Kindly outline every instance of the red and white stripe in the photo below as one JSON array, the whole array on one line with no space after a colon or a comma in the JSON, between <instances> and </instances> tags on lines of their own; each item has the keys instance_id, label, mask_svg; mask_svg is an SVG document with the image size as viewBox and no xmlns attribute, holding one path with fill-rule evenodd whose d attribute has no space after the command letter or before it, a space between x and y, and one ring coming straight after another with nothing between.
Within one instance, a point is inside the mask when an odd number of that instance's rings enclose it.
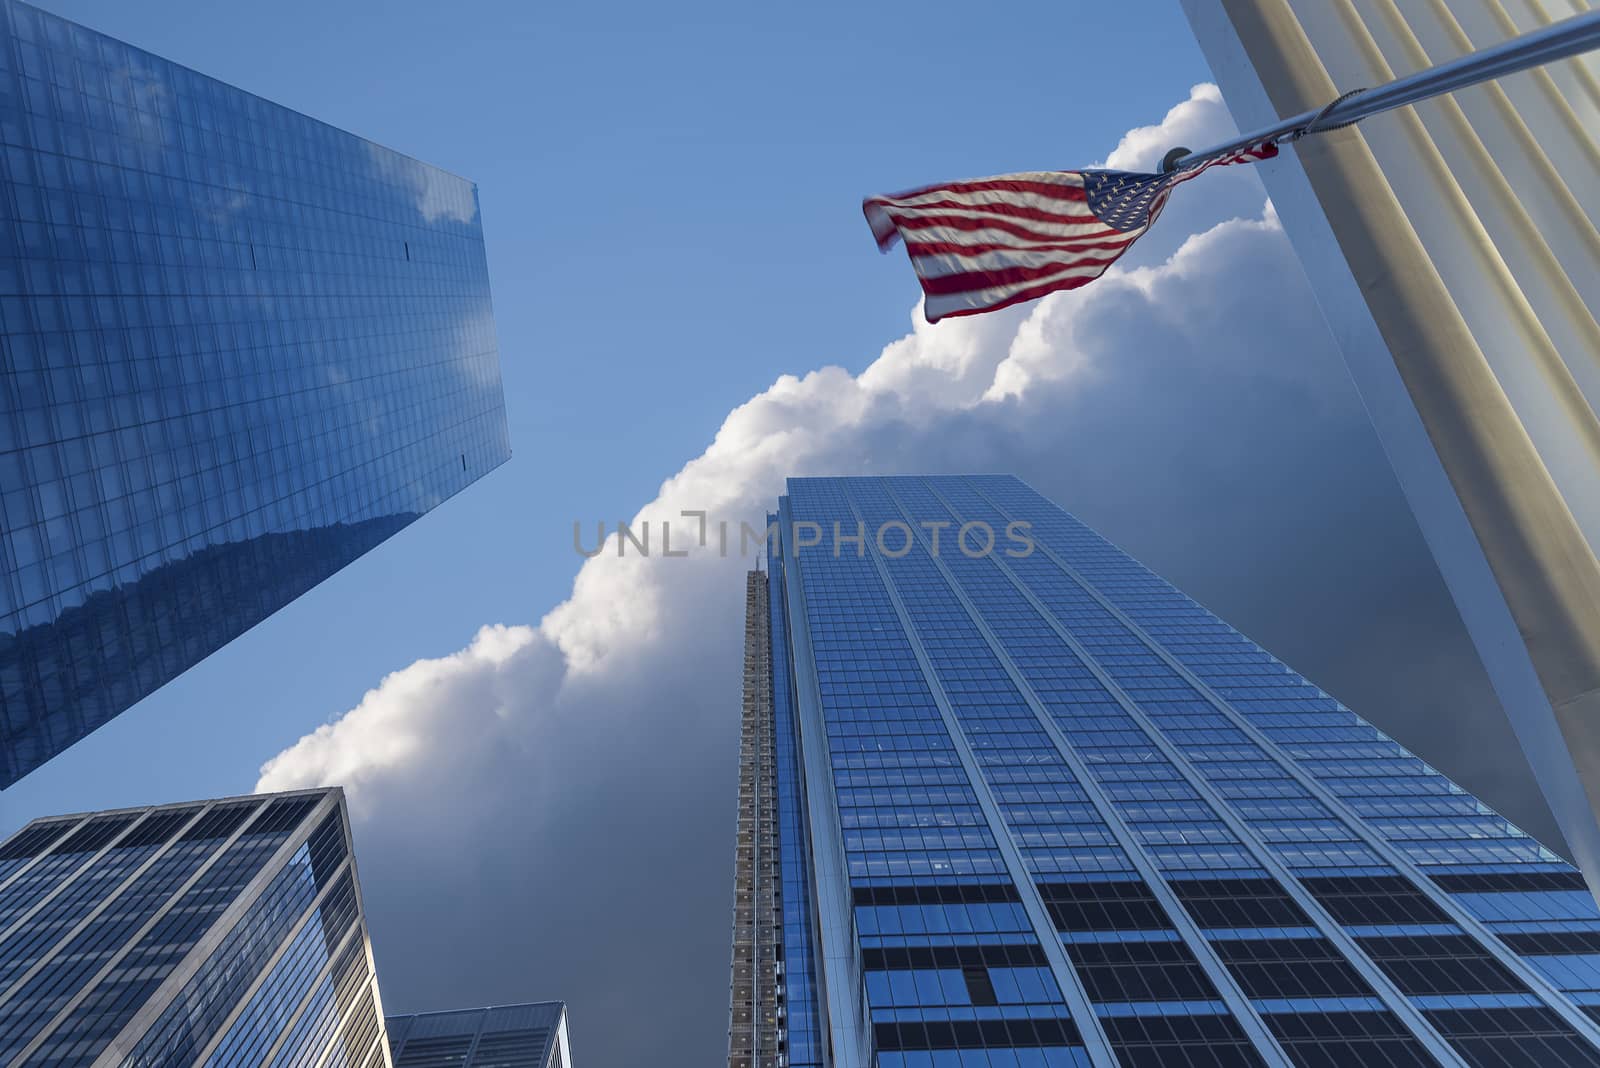
<instances>
[{"instance_id":1,"label":"red and white stripe","mask_svg":"<svg viewBox=\"0 0 1600 1068\"><path fill-rule=\"evenodd\" d=\"M1101 275L1150 227L1175 186L1218 164L1249 161L1275 154L1276 146L1266 145L1218 159L1177 175L1154 200L1143 225L1123 232L1102 221L1089 210L1082 173L1071 171L1027 172L932 186L896 195L871 197L863 202L863 210L881 250L887 252L899 238L905 241L908 255L925 292L924 313L929 322L998 309L1088 283Z\"/></svg>"}]
</instances>

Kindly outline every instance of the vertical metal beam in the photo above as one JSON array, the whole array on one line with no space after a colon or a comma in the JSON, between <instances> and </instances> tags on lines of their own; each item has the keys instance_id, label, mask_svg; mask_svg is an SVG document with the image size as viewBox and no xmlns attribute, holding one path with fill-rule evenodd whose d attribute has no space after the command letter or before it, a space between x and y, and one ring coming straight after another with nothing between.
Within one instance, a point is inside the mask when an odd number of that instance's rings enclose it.
<instances>
[{"instance_id":1,"label":"vertical metal beam","mask_svg":"<svg viewBox=\"0 0 1600 1068\"><path fill-rule=\"evenodd\" d=\"M226 1037L259 989L265 983L306 925L314 920L346 870L351 866L352 858L347 855L329 878L327 883L317 894L305 912L285 936L250 984L241 994L230 1011L219 1023L215 1032L194 1059L195 1064L203 1064ZM357 928L361 927L358 898L357 903ZM267 1048L269 1055L276 1047L276 1042ZM269 1058L263 1055L261 1063L265 1064ZM341 948L346 939L341 939Z\"/></svg>"},{"instance_id":2,"label":"vertical metal beam","mask_svg":"<svg viewBox=\"0 0 1600 1068\"><path fill-rule=\"evenodd\" d=\"M69 827L8 875L0 881L0 898L6 893L12 885L19 881L47 856L54 855L61 844L89 818L89 814L76 814L31 821L4 841L9 841L39 825L47 823L68 823ZM0 938L3 938L6 932L0 932Z\"/></svg>"},{"instance_id":3,"label":"vertical metal beam","mask_svg":"<svg viewBox=\"0 0 1600 1068\"><path fill-rule=\"evenodd\" d=\"M572 1068L570 1041L568 1030L568 1014L564 1004L553 1037L550 1061L546 1068Z\"/></svg>"},{"instance_id":4,"label":"vertical metal beam","mask_svg":"<svg viewBox=\"0 0 1600 1068\"><path fill-rule=\"evenodd\" d=\"M137 936L130 938L124 953L177 902L232 846L246 830L266 812L273 800L297 794L320 795L319 801L302 818L299 824L160 985L95 1060L93 1068L117 1068L182 989L315 830L321 820L342 803L342 788L269 794L259 808L197 872L172 896L167 904Z\"/></svg>"},{"instance_id":5,"label":"vertical metal beam","mask_svg":"<svg viewBox=\"0 0 1600 1068\"><path fill-rule=\"evenodd\" d=\"M387 1064L390 1060L386 1023L369 929L366 924L365 908L354 841L353 821L350 815L348 799L341 786L336 791L336 804L343 833L357 910L357 922L364 945L364 951L371 989L372 1003L377 1022L383 1062Z\"/></svg>"},{"instance_id":6,"label":"vertical metal beam","mask_svg":"<svg viewBox=\"0 0 1600 1068\"><path fill-rule=\"evenodd\" d=\"M213 803L199 805L194 814L174 831L145 861L127 874L114 890L110 891L100 903L69 930L57 936L47 953L42 954L34 966L17 978L8 993L16 993L36 974L49 968L72 940L106 910L147 870L179 843L181 836L212 809ZM188 881L170 892L166 902L149 921L125 941L111 959L84 982L69 1000L18 1054L13 1063L22 1065L75 1010L78 1006L113 969L141 935L171 906L176 894L189 885ZM117 840L134 831L153 815L185 806L170 806L148 811L143 819L135 821ZM105 854L105 849L94 856L97 863Z\"/></svg>"},{"instance_id":7,"label":"vertical metal beam","mask_svg":"<svg viewBox=\"0 0 1600 1068\"><path fill-rule=\"evenodd\" d=\"M148 810L133 810L140 814L96 851L82 855L85 859L76 866L63 871L55 886L0 933L0 943L22 929L26 928L37 915L70 891L80 878L87 878L118 843L142 824L149 814ZM4 1004L20 986L42 966L42 956L35 965L0 990L0 1005ZM64 941L76 933L76 928L56 939L46 955L56 953ZM89 823L90 819L86 819L51 847L52 851ZM166 849L162 847L128 876L139 874ZM113 891L109 891L106 900L121 890L127 878ZM106 902L102 902L90 915L97 914Z\"/></svg>"},{"instance_id":8,"label":"vertical metal beam","mask_svg":"<svg viewBox=\"0 0 1600 1068\"><path fill-rule=\"evenodd\" d=\"M307 1012L311 1011L319 988L325 980L332 985L328 1006L337 1017L321 1049L313 1051L315 1059L310 1062L313 1068L317 1068L326 1057L347 1019L360 1010L361 1002L359 993L351 1002L346 1012L341 1013L338 1004L338 977L334 970L342 953L361 937L360 927L353 927L328 954L316 975L305 987L305 992L289 1012L275 1021L281 1020L278 1033L259 1062L259 1068L271 1068ZM214 1049L226 1032L224 1027L220 1027L210 1046ZM241 997L239 1008L249 1000ZM466 1063L470 1065L473 1059L469 1053ZM197 1058L196 1066L205 1062Z\"/></svg>"}]
</instances>

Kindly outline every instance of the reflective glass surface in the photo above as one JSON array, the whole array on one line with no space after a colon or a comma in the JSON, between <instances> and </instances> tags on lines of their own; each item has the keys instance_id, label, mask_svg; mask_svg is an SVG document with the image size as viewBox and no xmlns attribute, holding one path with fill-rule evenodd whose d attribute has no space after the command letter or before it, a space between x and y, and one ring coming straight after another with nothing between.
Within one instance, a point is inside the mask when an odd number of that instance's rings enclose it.
<instances>
[{"instance_id":1,"label":"reflective glass surface","mask_svg":"<svg viewBox=\"0 0 1600 1068\"><path fill-rule=\"evenodd\" d=\"M476 187L459 178L14 0L0 0L0 662L0 788L18 778L495 467L509 455Z\"/></svg>"},{"instance_id":2,"label":"reflective glass surface","mask_svg":"<svg viewBox=\"0 0 1600 1068\"><path fill-rule=\"evenodd\" d=\"M828 1036L849 1065L857 1048L877 1066L1008 1065L1600 1065L1600 914L1575 870L1402 747L1018 480L1002 476L790 480L769 559L775 719L789 715L797 739L777 768L780 786L813 803L780 826L788 944L789 1010L796 1064ZM842 857L841 888L828 885L832 855ZM800 923L790 917L791 896L807 905Z\"/></svg>"},{"instance_id":3,"label":"reflective glass surface","mask_svg":"<svg viewBox=\"0 0 1600 1068\"><path fill-rule=\"evenodd\" d=\"M791 688L789 657L778 655L771 658L780 871L779 905L782 913L783 994L785 1006L784 1051L789 1068L823 1068L824 1048L818 1005L809 839L800 771L799 729ZM769 569L768 621L772 649L787 649L788 642L782 592L776 584L782 567ZM780 546L773 542L768 549L775 554ZM777 516L769 516L769 524L777 521Z\"/></svg>"},{"instance_id":4,"label":"reflective glass surface","mask_svg":"<svg viewBox=\"0 0 1600 1068\"><path fill-rule=\"evenodd\" d=\"M566 1006L561 1002L546 1002L427 1013L389 1017L385 1023L396 1068L570 1068L570 1060L560 1041Z\"/></svg>"},{"instance_id":5,"label":"reflective glass surface","mask_svg":"<svg viewBox=\"0 0 1600 1068\"><path fill-rule=\"evenodd\" d=\"M344 810L337 791L316 792L140 810L30 825L0 848L0 855L20 861L0 886L0 1065L86 1066L98 1061L125 1066L290 1065L364 1066L381 1047L376 986L348 846Z\"/></svg>"}]
</instances>

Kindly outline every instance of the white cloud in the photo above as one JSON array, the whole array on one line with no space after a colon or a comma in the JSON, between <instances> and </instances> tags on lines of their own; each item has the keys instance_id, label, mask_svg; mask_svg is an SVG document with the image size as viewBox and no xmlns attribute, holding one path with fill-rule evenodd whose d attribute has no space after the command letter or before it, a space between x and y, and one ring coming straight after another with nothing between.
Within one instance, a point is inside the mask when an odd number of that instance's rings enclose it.
<instances>
[{"instance_id":1,"label":"white cloud","mask_svg":"<svg viewBox=\"0 0 1600 1068\"><path fill-rule=\"evenodd\" d=\"M359 808L367 792L400 787L410 767L453 752L484 729L499 732L502 720L543 715L531 693L502 694L497 679L529 662L546 671L554 655L561 684L533 688L558 704L572 698L562 691L642 669L656 655L669 656L699 641L701 632L684 620L681 605L703 601L696 592L708 584L732 584L731 573L754 562L719 559L716 527L703 550L696 542L697 523L681 512L700 509L728 525L730 549L738 545L741 521L758 528L787 476L809 473L871 473L916 467L919 453L906 448L956 416L988 426L1050 416L1028 401L1046 385L1094 388L1095 380L1119 374L1116 327L1141 319L1181 321L1194 312L1190 299L1223 264L1242 266L1265 250L1286 266L1282 235L1274 220L1261 218L1228 220L1187 240L1166 264L1109 274L1093 286L999 314L928 325L913 313L911 333L889 345L858 377L832 366L798 377L786 376L729 414L708 449L663 484L656 498L635 515L631 528L652 527L654 556L618 555L616 532L609 533L603 551L580 567L569 599L552 609L537 626L485 627L468 648L438 659L422 660L387 677L353 709L271 760L262 771L259 789L286 789L327 782L344 783ZM661 556L662 522L672 525L673 549L689 549L688 560ZM596 545L592 528L582 533L585 548Z\"/></svg>"},{"instance_id":2,"label":"white cloud","mask_svg":"<svg viewBox=\"0 0 1600 1068\"><path fill-rule=\"evenodd\" d=\"M1393 627L1429 628L1444 601L1292 253L1248 168L1229 168L1188 185L1126 265L1087 288L993 315L927 325L914 310L910 328L858 376L833 366L781 379L728 414L707 449L667 480L634 522L672 523L674 548L690 547L694 525L679 512L704 509L715 519L759 525L790 475L966 470L1012 470L1194 587L1192 591L1271 630L1281 622L1285 643L1326 669L1396 654L1384 624L1349 625L1382 592L1414 586L1424 619L1395 608ZM680 1049L685 1065L718 1056L725 1002L743 580L749 560L718 557L715 538L683 559L617 557L615 539L578 569L570 597L533 625L485 627L465 650L390 674L354 708L265 764L259 790L342 782L351 795L380 961L406 984L388 997L443 1006L530 996L566 997L589 1026L584 1051L604 1063L661 1063L659 1050ZM1199 86L1157 126L1130 132L1107 160L1114 167L1149 167L1175 142L1199 147L1232 132L1215 87ZM1422 682L1460 718L1460 640ZM1318 598L1315 614L1284 599Z\"/></svg>"},{"instance_id":3,"label":"white cloud","mask_svg":"<svg viewBox=\"0 0 1600 1068\"><path fill-rule=\"evenodd\" d=\"M1222 100L1219 88L1210 82L1192 86L1189 98L1173 107L1159 124L1135 128L1128 132L1100 166L1118 170L1153 171L1169 150L1180 145L1195 151L1221 142L1234 134L1236 130Z\"/></svg>"},{"instance_id":4,"label":"white cloud","mask_svg":"<svg viewBox=\"0 0 1600 1068\"><path fill-rule=\"evenodd\" d=\"M463 755L459 746L439 746L436 732L443 723L415 713L419 708L447 712L458 741L476 743L498 734L505 719L517 715L516 705L526 699L527 664L522 661L539 639L538 631L528 626L489 625L482 628L467 648L441 658L420 660L389 675L343 718L322 726L263 767L260 789L278 789L280 782L344 784L360 816L371 813L365 806L371 784L443 755ZM514 693L502 686L502 673L509 663L519 667Z\"/></svg>"}]
</instances>

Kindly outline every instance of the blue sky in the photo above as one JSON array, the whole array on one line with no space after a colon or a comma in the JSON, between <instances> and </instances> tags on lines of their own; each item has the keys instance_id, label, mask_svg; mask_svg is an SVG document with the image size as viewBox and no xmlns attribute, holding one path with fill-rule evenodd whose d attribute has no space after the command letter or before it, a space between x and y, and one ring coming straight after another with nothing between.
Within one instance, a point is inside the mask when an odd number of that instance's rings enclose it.
<instances>
[{"instance_id":1,"label":"blue sky","mask_svg":"<svg viewBox=\"0 0 1600 1068\"><path fill-rule=\"evenodd\" d=\"M0 798L3 828L42 813L249 790L260 762L357 699L386 672L460 646L482 622L533 618L566 595L572 579L571 520L629 516L677 467L700 451L725 414L780 375L834 362L856 369L903 329L916 286L904 262L877 256L858 210L860 196L943 178L1087 161L1133 126L1157 118L1208 72L1174 2L1148 0L1112 5L1016 4L1002 18L953 2L901 5L811 4L796 8L738 3L565 5L486 0L442 4L412 0L219 4L197 0L46 0L47 9L477 181L480 191L515 459L472 489L164 689ZM1137 77L1124 57L1109 42L1137 42Z\"/></svg>"},{"instance_id":2,"label":"blue sky","mask_svg":"<svg viewBox=\"0 0 1600 1068\"><path fill-rule=\"evenodd\" d=\"M0 796L0 834L37 815L250 791L264 762L287 750L267 785L347 782L385 1008L405 1012L541 998L569 999L577 1057L592 1064L705 1065L723 1053L742 584L739 561L579 562L570 525L701 506L752 519L780 493L782 475L964 469L1015 471L1528 826L1548 833L1548 813L1511 760L1512 742L1257 177L1240 167L1189 184L1129 260L1130 272L1036 306L912 332L916 285L902 255L878 257L858 208L861 196L943 179L1101 161L1136 127L1166 123L1125 143L1119 164L1150 166L1179 134L1221 138L1228 123L1205 66L1176 2L866 5L559 5L518 2L45 0L49 9L477 181L480 188L514 459Z\"/></svg>"}]
</instances>

